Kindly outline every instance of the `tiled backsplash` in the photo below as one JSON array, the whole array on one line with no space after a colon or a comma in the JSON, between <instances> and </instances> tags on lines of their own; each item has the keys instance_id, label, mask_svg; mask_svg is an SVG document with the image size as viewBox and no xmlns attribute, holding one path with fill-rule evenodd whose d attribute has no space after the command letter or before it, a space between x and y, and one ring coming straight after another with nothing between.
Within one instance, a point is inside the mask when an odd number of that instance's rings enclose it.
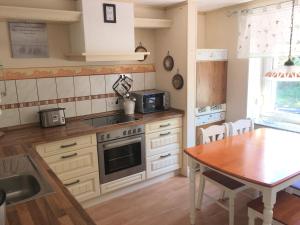
<instances>
[{"instance_id":1,"label":"tiled backsplash","mask_svg":"<svg viewBox=\"0 0 300 225\"><path fill-rule=\"evenodd\" d=\"M116 110L120 109L120 105L116 104L116 97L112 89L112 86L119 76L119 74L105 74L107 75L73 76L30 79L0 81L0 91L4 90L6 85L6 96L3 96L0 105L2 112L0 116L0 127L5 127L38 122L38 111L44 109L58 107L62 107L66 108L66 117L73 117ZM143 73L127 73L133 80L133 84L132 91L154 89L155 87L155 72L147 72Z\"/></svg>"}]
</instances>

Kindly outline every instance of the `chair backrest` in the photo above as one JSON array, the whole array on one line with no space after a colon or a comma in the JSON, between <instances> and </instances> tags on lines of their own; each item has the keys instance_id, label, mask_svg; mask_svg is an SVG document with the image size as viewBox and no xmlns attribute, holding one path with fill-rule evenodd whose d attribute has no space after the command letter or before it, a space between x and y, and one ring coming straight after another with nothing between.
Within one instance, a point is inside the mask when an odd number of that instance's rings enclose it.
<instances>
[{"instance_id":1,"label":"chair backrest","mask_svg":"<svg viewBox=\"0 0 300 225\"><path fill-rule=\"evenodd\" d=\"M223 139L229 135L229 131L227 123L222 125L214 125L207 128L206 129L200 128L200 144L206 144Z\"/></svg>"},{"instance_id":2,"label":"chair backrest","mask_svg":"<svg viewBox=\"0 0 300 225\"><path fill-rule=\"evenodd\" d=\"M242 134L246 132L253 131L254 129L254 124L252 119L242 119L232 123L231 121L229 124L229 135L234 136L234 135L238 135Z\"/></svg>"}]
</instances>

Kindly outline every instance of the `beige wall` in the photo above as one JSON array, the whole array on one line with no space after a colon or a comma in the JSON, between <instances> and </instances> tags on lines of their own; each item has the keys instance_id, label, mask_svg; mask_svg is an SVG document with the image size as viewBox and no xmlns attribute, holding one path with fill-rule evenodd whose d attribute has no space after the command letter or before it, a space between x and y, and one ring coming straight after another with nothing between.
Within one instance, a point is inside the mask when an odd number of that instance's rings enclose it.
<instances>
[{"instance_id":1,"label":"beige wall","mask_svg":"<svg viewBox=\"0 0 300 225\"><path fill-rule=\"evenodd\" d=\"M206 30L206 15L203 13L198 13L197 18L197 48L205 48L206 40L205 36Z\"/></svg>"},{"instance_id":2,"label":"beige wall","mask_svg":"<svg viewBox=\"0 0 300 225\"><path fill-rule=\"evenodd\" d=\"M228 76L227 89L227 120L231 121L247 117L247 98L248 76L248 60L237 59L236 52L238 33L238 17L236 14L229 17L228 13L238 10L259 6L282 1L276 0L271 0L267 1L259 0L253 2L223 9L207 13L205 17L205 48L224 48L229 50ZM198 28L198 36L200 31L202 30ZM198 16L198 21L202 19L200 15L200 19ZM198 48L199 46L201 42L198 42Z\"/></svg>"},{"instance_id":3,"label":"beige wall","mask_svg":"<svg viewBox=\"0 0 300 225\"><path fill-rule=\"evenodd\" d=\"M89 63L77 61L70 61L66 59L65 54L70 52L70 38L69 25L63 24L48 24L48 34L49 58L33 59L20 59L12 58L11 54L8 27L6 22L0 22L0 61L4 66L6 68L17 68L40 67L49 67L70 66L93 65L129 64L147 64L155 62L155 31L150 29L135 29L135 46L138 46L139 42L142 42L143 44L151 54L146 61L142 62L133 61L127 62L89 62ZM76 1L70 0L45 0L41 1L37 0L30 0L26 1L18 0L0 0L0 5L22 6L31 7L49 8L69 10L74 10ZM136 11L139 16L154 16L158 15L162 16L165 11L152 8L151 9L139 7Z\"/></svg>"}]
</instances>

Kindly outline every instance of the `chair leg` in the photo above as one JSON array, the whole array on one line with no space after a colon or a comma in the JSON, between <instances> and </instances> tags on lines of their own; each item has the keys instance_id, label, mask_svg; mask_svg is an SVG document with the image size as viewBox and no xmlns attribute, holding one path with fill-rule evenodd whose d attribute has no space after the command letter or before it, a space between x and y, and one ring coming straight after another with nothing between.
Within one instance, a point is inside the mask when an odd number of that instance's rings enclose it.
<instances>
[{"instance_id":1,"label":"chair leg","mask_svg":"<svg viewBox=\"0 0 300 225\"><path fill-rule=\"evenodd\" d=\"M235 209L235 195L231 194L229 194L229 225L234 225Z\"/></svg>"},{"instance_id":2,"label":"chair leg","mask_svg":"<svg viewBox=\"0 0 300 225\"><path fill-rule=\"evenodd\" d=\"M255 219L256 219L254 214L252 210L253 209L248 208L248 225L255 225Z\"/></svg>"},{"instance_id":3,"label":"chair leg","mask_svg":"<svg viewBox=\"0 0 300 225\"><path fill-rule=\"evenodd\" d=\"M226 193L227 195L226 191L222 191L220 195L220 199L222 200L226 200L227 196Z\"/></svg>"},{"instance_id":4,"label":"chair leg","mask_svg":"<svg viewBox=\"0 0 300 225\"><path fill-rule=\"evenodd\" d=\"M205 178L201 175L200 174L200 179L198 192L198 196L196 206L197 209L200 209L201 207L204 193L205 185Z\"/></svg>"}]
</instances>

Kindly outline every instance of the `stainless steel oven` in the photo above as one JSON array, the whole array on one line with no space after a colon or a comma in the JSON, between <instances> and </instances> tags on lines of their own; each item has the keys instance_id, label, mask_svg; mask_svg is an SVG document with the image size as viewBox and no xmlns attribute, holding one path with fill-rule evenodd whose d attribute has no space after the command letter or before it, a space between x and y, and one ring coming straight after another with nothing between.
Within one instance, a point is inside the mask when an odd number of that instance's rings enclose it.
<instances>
[{"instance_id":1,"label":"stainless steel oven","mask_svg":"<svg viewBox=\"0 0 300 225\"><path fill-rule=\"evenodd\" d=\"M145 162L145 147L144 126L133 126L135 127L124 128L104 133L97 133L98 149L98 156L100 175L100 180L102 184L144 171L145 171L146 167Z\"/></svg>"}]
</instances>

